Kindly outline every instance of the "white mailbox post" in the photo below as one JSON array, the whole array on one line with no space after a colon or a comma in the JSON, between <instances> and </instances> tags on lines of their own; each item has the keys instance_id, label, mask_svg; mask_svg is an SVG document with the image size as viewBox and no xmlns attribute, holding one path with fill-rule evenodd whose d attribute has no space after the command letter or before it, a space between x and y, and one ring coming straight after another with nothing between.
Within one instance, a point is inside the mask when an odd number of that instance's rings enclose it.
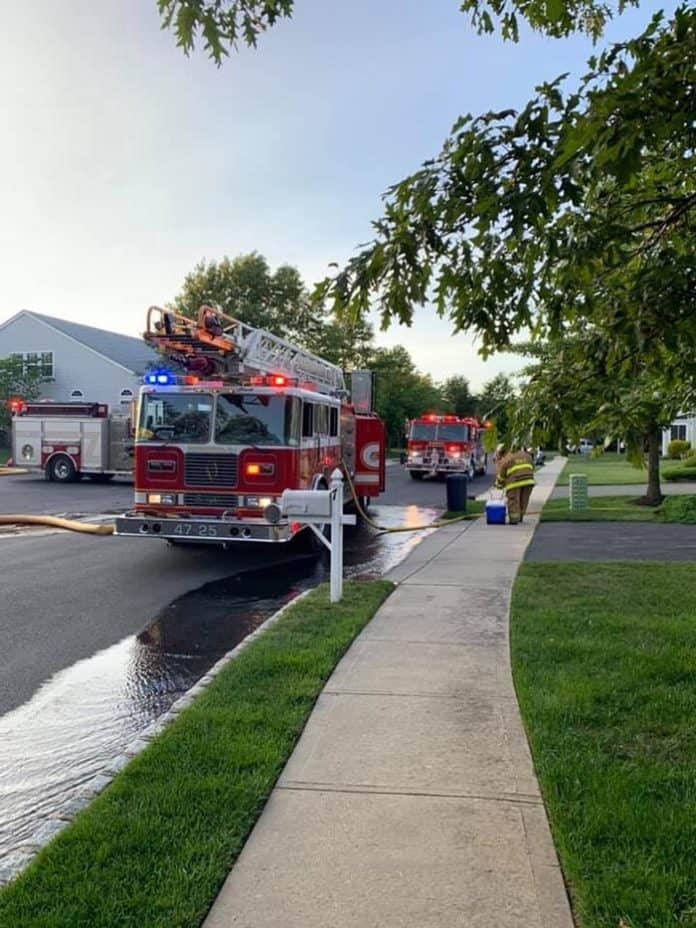
<instances>
[{"instance_id":1,"label":"white mailbox post","mask_svg":"<svg viewBox=\"0 0 696 928\"><path fill-rule=\"evenodd\" d=\"M338 602L342 598L343 576L343 525L356 523L356 515L343 515L343 475L337 467L331 475L330 489L309 491L299 490L285 490L281 496L280 508L282 515L309 526L322 543L327 547L330 553L330 602ZM327 525L331 525L331 540L327 539L318 526Z\"/></svg>"}]
</instances>

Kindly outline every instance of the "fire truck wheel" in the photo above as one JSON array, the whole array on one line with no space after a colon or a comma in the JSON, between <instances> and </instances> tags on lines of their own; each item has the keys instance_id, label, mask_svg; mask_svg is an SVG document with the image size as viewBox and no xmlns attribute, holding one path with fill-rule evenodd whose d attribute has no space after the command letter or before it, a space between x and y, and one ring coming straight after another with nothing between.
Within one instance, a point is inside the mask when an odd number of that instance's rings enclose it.
<instances>
[{"instance_id":1,"label":"fire truck wheel","mask_svg":"<svg viewBox=\"0 0 696 928\"><path fill-rule=\"evenodd\" d=\"M420 471L412 471L414 470L410 471L410 475L413 480L422 480L424 476L424 472Z\"/></svg>"},{"instance_id":2,"label":"fire truck wheel","mask_svg":"<svg viewBox=\"0 0 696 928\"><path fill-rule=\"evenodd\" d=\"M78 478L78 473L72 460L68 455L57 455L49 461L48 470L49 479L55 482L64 483L75 482Z\"/></svg>"}]
</instances>

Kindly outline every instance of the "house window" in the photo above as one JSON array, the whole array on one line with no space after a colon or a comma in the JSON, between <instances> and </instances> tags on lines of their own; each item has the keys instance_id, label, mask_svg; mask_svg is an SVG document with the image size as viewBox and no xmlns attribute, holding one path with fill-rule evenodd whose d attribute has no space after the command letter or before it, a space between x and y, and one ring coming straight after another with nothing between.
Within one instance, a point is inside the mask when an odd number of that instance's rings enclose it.
<instances>
[{"instance_id":1,"label":"house window","mask_svg":"<svg viewBox=\"0 0 696 928\"><path fill-rule=\"evenodd\" d=\"M22 362L23 370L23 374L28 375L35 374L44 379L51 379L54 375L54 367L53 352L26 352L24 353L15 353L10 356Z\"/></svg>"},{"instance_id":2,"label":"house window","mask_svg":"<svg viewBox=\"0 0 696 928\"><path fill-rule=\"evenodd\" d=\"M686 424L682 425L672 425L670 429L670 440L686 440Z\"/></svg>"},{"instance_id":3,"label":"house window","mask_svg":"<svg viewBox=\"0 0 696 928\"><path fill-rule=\"evenodd\" d=\"M84 394L82 390L78 389L74 389L70 394L72 399L80 399L84 398Z\"/></svg>"}]
</instances>

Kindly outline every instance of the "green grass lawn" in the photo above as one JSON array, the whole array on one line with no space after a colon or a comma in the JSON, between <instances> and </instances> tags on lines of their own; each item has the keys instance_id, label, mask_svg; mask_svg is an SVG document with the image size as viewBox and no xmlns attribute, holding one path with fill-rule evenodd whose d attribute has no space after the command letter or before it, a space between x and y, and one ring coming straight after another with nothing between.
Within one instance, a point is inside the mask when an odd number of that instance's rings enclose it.
<instances>
[{"instance_id":1,"label":"green grass lawn","mask_svg":"<svg viewBox=\"0 0 696 928\"><path fill-rule=\"evenodd\" d=\"M346 582L342 603L329 606L326 585L312 592L227 666L203 694L112 782L110 787L39 855L25 873L0 893L0 927L11 928L199 928L295 744L323 686L341 656L393 588L391 582Z\"/></svg>"},{"instance_id":2,"label":"green grass lawn","mask_svg":"<svg viewBox=\"0 0 696 928\"><path fill-rule=\"evenodd\" d=\"M485 510L485 501L481 500L467 500L467 507L466 512L458 511L447 511L440 517L444 520L451 520L456 518L460 518L464 516L471 517L479 517Z\"/></svg>"},{"instance_id":3,"label":"green grass lawn","mask_svg":"<svg viewBox=\"0 0 696 928\"><path fill-rule=\"evenodd\" d=\"M696 643L696 566L689 564L523 564L513 591L511 639L515 683L555 841L580 928L692 928L696 923Z\"/></svg>"},{"instance_id":4,"label":"green grass lawn","mask_svg":"<svg viewBox=\"0 0 696 928\"><path fill-rule=\"evenodd\" d=\"M577 522L600 521L629 521L696 524L696 495L667 496L660 507L650 507L639 505L636 497L626 496L588 497L589 508L582 511L570 511L568 499L549 499L541 512L540 521L560 521Z\"/></svg>"},{"instance_id":5,"label":"green grass lawn","mask_svg":"<svg viewBox=\"0 0 696 928\"><path fill-rule=\"evenodd\" d=\"M573 455L569 457L566 464L556 484L560 486L568 485L570 474L586 474L589 485L608 485L647 484L647 468L636 468L626 461L625 456L614 453L605 453L597 458L593 458L589 455ZM674 469L678 462L666 460L661 463L661 473L665 468Z\"/></svg>"}]
</instances>

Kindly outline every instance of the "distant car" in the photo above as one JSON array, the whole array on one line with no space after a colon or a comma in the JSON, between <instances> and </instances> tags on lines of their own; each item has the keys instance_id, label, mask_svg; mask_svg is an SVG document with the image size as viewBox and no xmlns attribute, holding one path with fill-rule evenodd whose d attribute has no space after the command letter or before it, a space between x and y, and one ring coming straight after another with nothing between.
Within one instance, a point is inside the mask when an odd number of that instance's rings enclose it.
<instances>
[{"instance_id":1,"label":"distant car","mask_svg":"<svg viewBox=\"0 0 696 928\"><path fill-rule=\"evenodd\" d=\"M584 454L588 454L592 451L594 447L594 443L592 441L585 439L581 439L578 446L578 453Z\"/></svg>"},{"instance_id":2,"label":"distant car","mask_svg":"<svg viewBox=\"0 0 696 928\"><path fill-rule=\"evenodd\" d=\"M546 460L546 456L542 449L538 448L534 454L534 465L537 467L544 465Z\"/></svg>"}]
</instances>

